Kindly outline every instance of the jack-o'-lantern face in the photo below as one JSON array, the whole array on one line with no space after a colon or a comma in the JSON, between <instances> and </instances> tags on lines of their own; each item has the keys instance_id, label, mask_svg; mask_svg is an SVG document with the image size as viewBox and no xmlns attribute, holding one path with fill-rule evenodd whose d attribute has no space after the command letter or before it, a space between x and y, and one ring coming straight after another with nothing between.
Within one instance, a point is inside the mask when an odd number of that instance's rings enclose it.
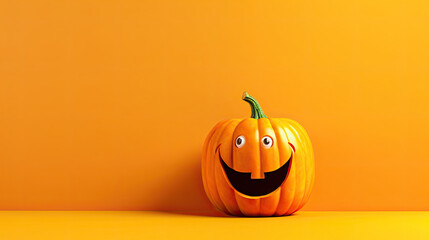
<instances>
[{"instance_id":1,"label":"jack-o'-lantern face","mask_svg":"<svg viewBox=\"0 0 429 240\"><path fill-rule=\"evenodd\" d=\"M266 196L278 189L282 185L286 178L289 172L290 166L291 161L293 154L291 154L287 162L278 168L274 170L267 172L263 172L260 174L257 173L261 171L256 167L248 171L242 172L238 171L231 167L226 164L222 157L222 155L219 150L219 159L224 171L226 177L231 187L235 189L239 193L245 196L252 197L261 197ZM273 141L271 137L266 136L262 139L261 143L265 148L269 148ZM241 149L240 145L244 144L245 138L244 136L239 136L236 141L236 147ZM259 151L265 151L263 148Z\"/></svg>"},{"instance_id":2,"label":"jack-o'-lantern face","mask_svg":"<svg viewBox=\"0 0 429 240\"><path fill-rule=\"evenodd\" d=\"M314 175L314 162L312 149L310 141L304 129L297 122L287 119L267 118L254 98L245 93L242 98L250 103L252 111L251 118L243 119L234 119L223 121L217 124L209 134L204 145L203 151L202 172L204 185L207 195L213 204L221 211L234 215L259 216L288 215L300 209L308 200L313 183Z\"/></svg>"},{"instance_id":3,"label":"jack-o'-lantern face","mask_svg":"<svg viewBox=\"0 0 429 240\"><path fill-rule=\"evenodd\" d=\"M278 159L259 159L260 164L246 164L243 168L248 168L248 171L238 171L228 165L222 157L221 151L218 149L219 159L226 177L230 185L240 194L250 198L254 198L266 196L272 193L282 185L286 178L290 169L290 165L293 155L292 150L289 159L278 168L266 172L261 170L261 165L264 163L268 163L274 160L279 161L276 154L269 153L270 149L273 147L274 143L273 137L268 135L262 137L259 146L259 156L272 157ZM237 152L235 157L246 157L250 154L243 151L250 151L251 155L257 153L258 149L251 150L252 146L244 148L246 144L246 135L240 135L234 140L233 152ZM244 162L250 162L251 158L249 159L244 159ZM257 144L253 144L253 147L258 147ZM251 136L247 139L253 139ZM289 143L293 149L293 145Z\"/></svg>"}]
</instances>

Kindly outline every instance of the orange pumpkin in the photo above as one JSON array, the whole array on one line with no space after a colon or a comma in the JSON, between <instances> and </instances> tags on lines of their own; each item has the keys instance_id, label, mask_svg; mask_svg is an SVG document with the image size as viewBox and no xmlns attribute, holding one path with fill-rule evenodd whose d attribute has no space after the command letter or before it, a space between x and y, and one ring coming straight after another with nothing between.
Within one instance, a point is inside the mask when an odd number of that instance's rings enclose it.
<instances>
[{"instance_id":1,"label":"orange pumpkin","mask_svg":"<svg viewBox=\"0 0 429 240\"><path fill-rule=\"evenodd\" d=\"M218 123L211 131L205 141L202 156L202 174L205 191L212 204L219 210L231 215L246 216L274 216L289 215L301 209L309 199L314 180L314 157L311 143L305 130L295 121L283 118L267 118L256 100L245 92L242 99L250 104L252 112L251 118L226 120Z\"/></svg>"}]
</instances>

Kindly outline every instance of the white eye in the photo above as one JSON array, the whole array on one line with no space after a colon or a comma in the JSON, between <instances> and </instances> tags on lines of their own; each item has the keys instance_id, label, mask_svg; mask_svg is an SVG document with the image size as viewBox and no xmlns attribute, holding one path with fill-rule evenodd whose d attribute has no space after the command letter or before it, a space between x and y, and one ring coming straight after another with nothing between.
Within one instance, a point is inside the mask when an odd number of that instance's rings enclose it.
<instances>
[{"instance_id":1,"label":"white eye","mask_svg":"<svg viewBox=\"0 0 429 240\"><path fill-rule=\"evenodd\" d=\"M240 148L244 146L245 142L245 137L243 136L238 136L235 141L235 144L237 148Z\"/></svg>"},{"instance_id":2,"label":"white eye","mask_svg":"<svg viewBox=\"0 0 429 240\"><path fill-rule=\"evenodd\" d=\"M262 138L261 142L263 147L267 149L271 147L272 147L273 143L273 141L271 137L267 136L266 136Z\"/></svg>"}]
</instances>

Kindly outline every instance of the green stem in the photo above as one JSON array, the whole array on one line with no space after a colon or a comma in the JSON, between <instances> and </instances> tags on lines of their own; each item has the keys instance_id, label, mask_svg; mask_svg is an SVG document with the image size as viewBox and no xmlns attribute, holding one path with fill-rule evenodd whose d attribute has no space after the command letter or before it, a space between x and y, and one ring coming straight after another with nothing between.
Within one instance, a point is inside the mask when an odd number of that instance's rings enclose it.
<instances>
[{"instance_id":1,"label":"green stem","mask_svg":"<svg viewBox=\"0 0 429 240\"><path fill-rule=\"evenodd\" d=\"M242 99L250 104L251 110L251 118L257 119L262 118L267 118L259 104L255 99L246 92L244 92L242 98Z\"/></svg>"}]
</instances>

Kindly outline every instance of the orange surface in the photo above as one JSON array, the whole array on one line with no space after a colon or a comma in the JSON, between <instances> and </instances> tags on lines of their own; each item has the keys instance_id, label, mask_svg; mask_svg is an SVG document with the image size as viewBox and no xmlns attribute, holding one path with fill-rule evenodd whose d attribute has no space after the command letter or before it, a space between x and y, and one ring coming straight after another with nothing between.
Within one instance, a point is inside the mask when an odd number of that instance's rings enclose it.
<instances>
[{"instance_id":1,"label":"orange surface","mask_svg":"<svg viewBox=\"0 0 429 240\"><path fill-rule=\"evenodd\" d=\"M0 238L10 240L45 240L72 239L87 240L101 239L105 240L116 239L138 240L145 239L273 239L325 239L334 240L355 239L359 240L382 239L425 240L429 239L429 212L320 212L302 211L291 216L267 218L240 218L198 215L182 213L150 212L131 211L127 212L117 211L98 211L94 212L76 211L57 212L53 211L10 211L8 212L0 212Z\"/></svg>"},{"instance_id":2,"label":"orange surface","mask_svg":"<svg viewBox=\"0 0 429 240\"><path fill-rule=\"evenodd\" d=\"M407 1L341 1L136 1L58 1L0 0L0 209L9 209L200 210L212 209L203 191L200 169L202 143L210 130L221 119L250 117L249 105L240 99L244 89L257 99L268 117L286 117L297 121L307 130L315 150L316 176L312 197L305 210L429 210L429 153L427 144L429 135L429 66L428 2L415 0Z\"/></svg>"}]
</instances>

